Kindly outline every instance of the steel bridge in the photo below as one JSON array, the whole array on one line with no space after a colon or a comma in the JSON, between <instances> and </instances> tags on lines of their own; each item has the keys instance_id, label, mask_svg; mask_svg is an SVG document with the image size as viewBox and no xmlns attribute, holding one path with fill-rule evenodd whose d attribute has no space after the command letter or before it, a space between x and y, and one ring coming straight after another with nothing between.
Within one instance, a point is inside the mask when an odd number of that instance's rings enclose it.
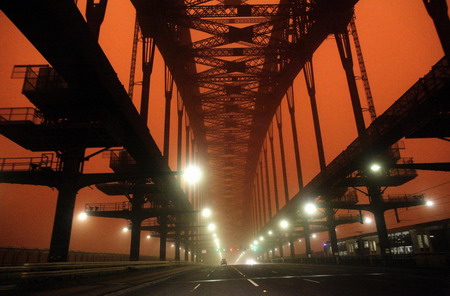
<instances>
[{"instance_id":1,"label":"steel bridge","mask_svg":"<svg viewBox=\"0 0 450 296\"><path fill-rule=\"evenodd\" d=\"M449 171L449 163L417 164L400 156L397 142L403 138L440 138L444 140L449 137L449 28L446 12L437 8L445 0L423 1L435 23L446 56L421 78L383 114L376 116L353 15L357 0L328 1L322 0L281 1L273 4L250 4L243 0L222 0L214 6L208 0L160 1L130 0L137 12L129 91L125 89L97 41L108 0L87 1L86 21L73 1L2 1L0 8L51 65L17 66L14 72L24 78L23 93L36 108L5 108L0 110L0 133L28 150L45 153L39 158L0 159L0 181L6 183L43 185L59 189L58 202L48 261L66 261L76 194L83 187L93 185L106 194L127 197L127 202L111 204L88 204L85 211L91 216L127 219L132 231L130 260L139 260L140 231L150 231L161 239L160 258L165 259L167 238L176 244L175 260L180 260L179 246L185 245L185 259L189 260L187 249L200 256L200 250L213 245L203 237L197 216L202 199L210 198L224 224L223 235L229 238L231 245L246 245L250 237L274 231L282 218L289 217L291 223L260 251L260 258L269 257L269 251L289 241L294 256L293 241L301 237L305 238L307 256L312 255L309 233L327 231L335 255L337 251L336 226L345 223L358 223L362 221L361 211L371 211L375 217L381 254L390 253L384 214L385 210L424 205L424 196L389 197L383 195L383 187L403 185L417 176L416 169ZM317 105L313 61L314 53L329 35L334 36L345 73L358 137L331 162L326 164ZM306 185L303 180L295 116L294 79L303 71L309 96L321 171ZM171 103L174 82L178 90L177 171L181 170L182 141L185 141L185 162L193 161L208 168L208 185L200 190L181 185L168 165ZM148 128L150 83L156 46L165 60L165 130L163 152L158 148ZM290 197L288 193L282 114L280 104L286 96L293 133L293 147L299 192ZM354 40L372 122L367 127L356 83L350 43ZM142 70L143 74L140 113L132 103L137 41L142 40ZM82 166L85 161L100 153L109 155L112 173L85 173ZM311 218L300 209L309 201L315 201L323 213ZM339 209L357 210L359 215L340 217L334 213ZM369 196L369 204L360 204L353 188ZM366 164L375 160L383 166L379 172L372 172ZM280 147L282 164L275 163L274 140ZM98 148L98 152L86 156L86 148ZM276 175L282 173L283 184L278 184Z\"/></svg>"}]
</instances>

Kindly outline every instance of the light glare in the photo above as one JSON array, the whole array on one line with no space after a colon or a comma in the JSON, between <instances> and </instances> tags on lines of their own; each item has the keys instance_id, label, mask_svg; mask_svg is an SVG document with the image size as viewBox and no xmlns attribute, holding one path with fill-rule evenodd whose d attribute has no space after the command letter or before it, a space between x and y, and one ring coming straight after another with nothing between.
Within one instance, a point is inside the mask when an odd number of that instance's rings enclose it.
<instances>
[{"instance_id":1,"label":"light glare","mask_svg":"<svg viewBox=\"0 0 450 296\"><path fill-rule=\"evenodd\" d=\"M314 214L317 210L317 208L315 204L313 203L307 203L304 207L305 212L308 214Z\"/></svg>"},{"instance_id":2,"label":"light glare","mask_svg":"<svg viewBox=\"0 0 450 296\"><path fill-rule=\"evenodd\" d=\"M286 220L282 220L279 225L281 225L279 226L283 229L287 229L289 225L289 224Z\"/></svg>"},{"instance_id":3,"label":"light glare","mask_svg":"<svg viewBox=\"0 0 450 296\"><path fill-rule=\"evenodd\" d=\"M207 218L211 216L212 212L209 208L206 208L202 210L202 216L206 218Z\"/></svg>"},{"instance_id":4,"label":"light glare","mask_svg":"<svg viewBox=\"0 0 450 296\"><path fill-rule=\"evenodd\" d=\"M373 172L378 172L381 168L382 167L378 164L372 164L370 168Z\"/></svg>"},{"instance_id":5,"label":"light glare","mask_svg":"<svg viewBox=\"0 0 450 296\"><path fill-rule=\"evenodd\" d=\"M188 166L184 171L183 176L187 183L194 184L198 182L201 178L202 177L202 173L199 167L195 166Z\"/></svg>"},{"instance_id":6,"label":"light glare","mask_svg":"<svg viewBox=\"0 0 450 296\"><path fill-rule=\"evenodd\" d=\"M208 223L208 230L211 231L215 231L216 229L216 225L214 223L210 223L209 225Z\"/></svg>"},{"instance_id":7,"label":"light glare","mask_svg":"<svg viewBox=\"0 0 450 296\"><path fill-rule=\"evenodd\" d=\"M434 204L434 202L430 200L428 200L427 202L426 200L426 205L429 206L433 206Z\"/></svg>"},{"instance_id":8,"label":"light glare","mask_svg":"<svg viewBox=\"0 0 450 296\"><path fill-rule=\"evenodd\" d=\"M78 219L81 221L85 221L87 218L88 217L86 213L84 212L83 212L78 215Z\"/></svg>"}]
</instances>

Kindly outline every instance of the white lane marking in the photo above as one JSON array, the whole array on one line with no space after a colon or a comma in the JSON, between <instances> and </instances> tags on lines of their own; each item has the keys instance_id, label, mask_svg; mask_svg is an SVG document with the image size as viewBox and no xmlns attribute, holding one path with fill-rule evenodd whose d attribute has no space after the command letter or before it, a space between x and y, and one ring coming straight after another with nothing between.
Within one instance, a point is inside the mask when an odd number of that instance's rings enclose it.
<instances>
[{"instance_id":1,"label":"white lane marking","mask_svg":"<svg viewBox=\"0 0 450 296\"><path fill-rule=\"evenodd\" d=\"M233 267L236 271L244 277L246 277L243 273L238 270L237 268Z\"/></svg>"},{"instance_id":2,"label":"white lane marking","mask_svg":"<svg viewBox=\"0 0 450 296\"><path fill-rule=\"evenodd\" d=\"M259 285L250 279L246 279L255 286L259 286Z\"/></svg>"},{"instance_id":3,"label":"white lane marking","mask_svg":"<svg viewBox=\"0 0 450 296\"><path fill-rule=\"evenodd\" d=\"M279 273L275 271L271 271L272 273L277 274Z\"/></svg>"},{"instance_id":4,"label":"white lane marking","mask_svg":"<svg viewBox=\"0 0 450 296\"><path fill-rule=\"evenodd\" d=\"M195 291L201 284L198 284L198 285L194 287L194 289L189 292L191 292Z\"/></svg>"},{"instance_id":5,"label":"white lane marking","mask_svg":"<svg viewBox=\"0 0 450 296\"><path fill-rule=\"evenodd\" d=\"M315 283L320 284L321 282L313 280L307 279L302 279L305 281L311 282Z\"/></svg>"}]
</instances>

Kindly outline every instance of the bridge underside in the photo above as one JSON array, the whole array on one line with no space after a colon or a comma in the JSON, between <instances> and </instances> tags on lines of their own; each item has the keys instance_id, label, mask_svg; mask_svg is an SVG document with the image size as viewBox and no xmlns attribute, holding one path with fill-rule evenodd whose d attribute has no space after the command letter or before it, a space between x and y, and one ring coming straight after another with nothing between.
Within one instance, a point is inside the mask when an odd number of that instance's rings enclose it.
<instances>
[{"instance_id":1,"label":"bridge underside","mask_svg":"<svg viewBox=\"0 0 450 296\"><path fill-rule=\"evenodd\" d=\"M209 5L208 1L186 1L186 6L177 0L172 2L132 0L144 35L153 38L171 71L184 102L198 143L207 157L210 176L209 200L218 211L219 219L225 222L222 226L226 237L235 239L231 244L240 244L247 233L241 231L249 226L244 224L250 212L250 201L259 154L269 126L278 107L288 88L305 63L328 35L346 27L353 13L353 6L357 1L342 1L335 5L322 1L284 1L261 5L241 5L246 1L222 2L226 5Z\"/></svg>"}]
</instances>

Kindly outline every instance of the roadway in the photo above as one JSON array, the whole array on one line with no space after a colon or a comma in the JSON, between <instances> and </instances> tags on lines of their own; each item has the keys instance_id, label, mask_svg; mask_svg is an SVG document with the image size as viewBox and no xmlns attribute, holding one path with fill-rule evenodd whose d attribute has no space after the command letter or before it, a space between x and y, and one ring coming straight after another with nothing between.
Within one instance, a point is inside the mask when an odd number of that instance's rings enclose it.
<instances>
[{"instance_id":1,"label":"roadway","mask_svg":"<svg viewBox=\"0 0 450 296\"><path fill-rule=\"evenodd\" d=\"M435 295L450 295L450 286L449 275L437 272L426 272L415 270L385 270L378 268L331 266L324 266L289 264L258 264L254 265L232 265L220 267L203 268L199 271L190 272L154 286L131 290L129 293L121 293L113 295L131 295L135 296L154 295L215 295L219 296L232 295L303 295L307 296L338 295L359 295L363 296L378 295L388 296L393 295L397 296L402 295L414 296Z\"/></svg>"},{"instance_id":2,"label":"roadway","mask_svg":"<svg viewBox=\"0 0 450 296\"><path fill-rule=\"evenodd\" d=\"M258 295L279 295L332 296L336 295L363 296L379 295L388 296L417 296L431 295L436 296L450 295L450 273L446 270L396 269L389 268L322 265L292 264L263 264L245 265L241 264L224 266L198 266L164 280L164 278L155 278L154 273L142 273L129 277L125 276L93 281L78 281L73 283L44 288L30 287L31 289L9 293L5 295L32 295L51 296L58 295L73 296L78 295L131 296L151 296L204 295L215 295L219 296L230 295L243 295L247 296Z\"/></svg>"}]
</instances>

